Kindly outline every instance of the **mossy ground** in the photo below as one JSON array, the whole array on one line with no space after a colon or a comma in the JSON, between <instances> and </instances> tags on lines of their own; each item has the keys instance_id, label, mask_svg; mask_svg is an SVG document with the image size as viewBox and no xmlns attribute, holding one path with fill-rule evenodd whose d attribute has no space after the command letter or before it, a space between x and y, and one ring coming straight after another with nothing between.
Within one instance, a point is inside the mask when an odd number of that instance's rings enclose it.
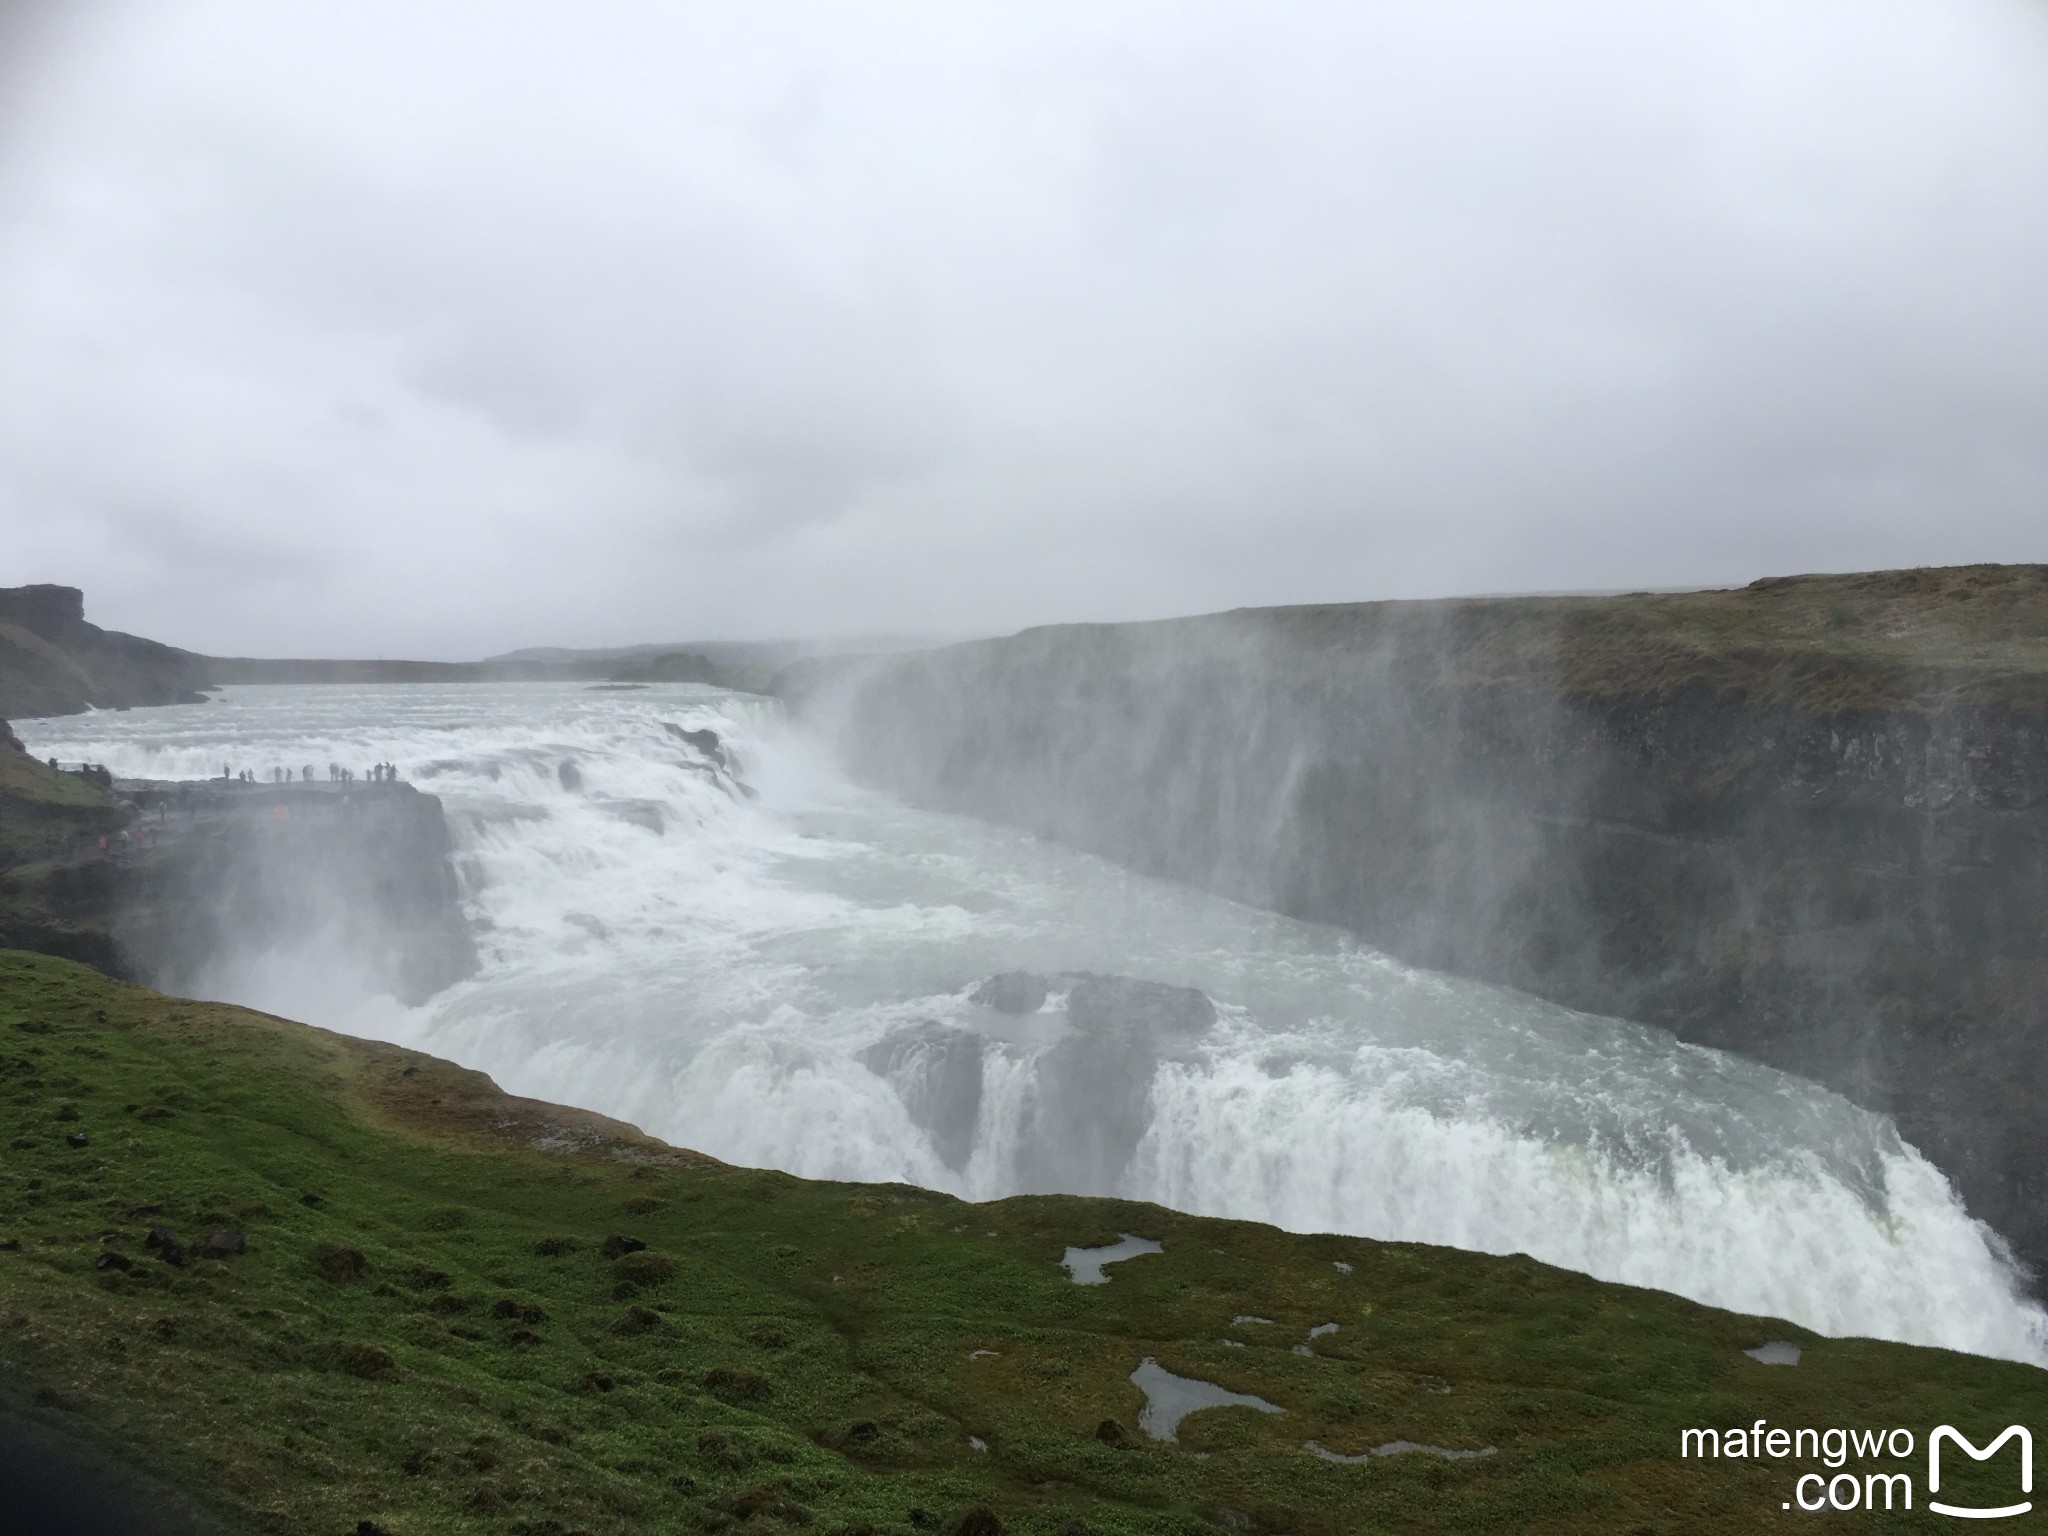
<instances>
[{"instance_id":1,"label":"mossy ground","mask_svg":"<svg viewBox=\"0 0 2048 1536\"><path fill-rule=\"evenodd\" d=\"M89 831L102 832L118 827L127 817L106 786L81 774L60 771L24 752L0 721L0 867L46 855L65 840Z\"/></svg>"},{"instance_id":2,"label":"mossy ground","mask_svg":"<svg viewBox=\"0 0 2048 1536\"><path fill-rule=\"evenodd\" d=\"M1946 1352L1808 1334L1511 1258L1277 1230L1102 1200L1025 1197L977 1207L917 1189L820 1183L721 1165L589 1114L504 1096L484 1078L441 1061L224 1006L168 998L56 959L0 951L0 1243L0 1372L45 1417L98 1439L202 1498L230 1529L346 1534L367 1520L386 1533L989 1530L982 1508L1013 1532L1757 1532L1809 1524L1781 1508L1802 1465L1679 1459L1682 1427L1737 1425L1960 1428L1978 1438L2011 1422L2048 1425L2048 1372ZM1285 1414L1214 1410L1186 1420L1177 1447L1145 1439L1130 1371L1144 1358L1272 1400ZM1075 1287L1058 1266L1065 1246L1111 1240L1122 1230L1162 1240L1165 1252L1113 1266L1107 1286ZM1304 1442L1353 1453L1397 1438L1499 1453L1456 1463L1416 1452L1340 1466L1313 1457ZM213 1230L242 1232L246 1253L167 1264L144 1243L155 1226L194 1249ZM1775 1336L1807 1347L1798 1368L1759 1366L1740 1351ZM1884 1530L1946 1524L1919 1512L1875 1519ZM644 1253L607 1257L613 1236L643 1240ZM1967 1498L1971 1481L1952 1471L1943 1493ZM133 1267L94 1267L111 1250Z\"/></svg>"}]
</instances>

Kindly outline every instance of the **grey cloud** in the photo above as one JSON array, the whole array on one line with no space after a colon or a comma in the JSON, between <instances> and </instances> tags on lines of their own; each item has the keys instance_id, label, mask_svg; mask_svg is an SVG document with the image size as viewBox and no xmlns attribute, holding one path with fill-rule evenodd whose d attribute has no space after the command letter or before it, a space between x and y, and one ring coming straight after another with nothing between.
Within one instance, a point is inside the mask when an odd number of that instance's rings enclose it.
<instances>
[{"instance_id":1,"label":"grey cloud","mask_svg":"<svg viewBox=\"0 0 2048 1536\"><path fill-rule=\"evenodd\" d=\"M1729 581L1798 568L2048 557L2048 19L2028 5L1508 3L840 8L221 3L111 10L38 55L36 102L0 168L0 579L79 581L102 620L214 651L479 653L525 643L885 629L953 632L1279 601Z\"/></svg>"}]
</instances>

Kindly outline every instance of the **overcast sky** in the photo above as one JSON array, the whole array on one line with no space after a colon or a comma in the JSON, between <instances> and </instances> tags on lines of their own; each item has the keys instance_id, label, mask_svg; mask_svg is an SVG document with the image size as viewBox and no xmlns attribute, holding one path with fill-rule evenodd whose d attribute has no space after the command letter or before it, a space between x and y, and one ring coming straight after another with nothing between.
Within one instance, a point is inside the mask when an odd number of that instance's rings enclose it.
<instances>
[{"instance_id":1,"label":"overcast sky","mask_svg":"<svg viewBox=\"0 0 2048 1536\"><path fill-rule=\"evenodd\" d=\"M559 3L276 0L23 8L0 32L0 580L80 584L97 621L213 653L473 656L519 645L866 632L956 634L1257 604L1500 591L1717 584L1800 570L2048 558L2048 6L2016 0L1343 0L1339 3Z\"/></svg>"}]
</instances>

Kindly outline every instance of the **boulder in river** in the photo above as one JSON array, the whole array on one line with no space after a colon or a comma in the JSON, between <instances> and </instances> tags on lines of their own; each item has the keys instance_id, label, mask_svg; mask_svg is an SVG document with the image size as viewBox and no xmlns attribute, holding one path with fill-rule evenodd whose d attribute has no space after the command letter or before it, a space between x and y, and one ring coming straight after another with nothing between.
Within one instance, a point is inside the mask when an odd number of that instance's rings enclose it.
<instances>
[{"instance_id":1,"label":"boulder in river","mask_svg":"<svg viewBox=\"0 0 2048 1536\"><path fill-rule=\"evenodd\" d=\"M1046 978L1032 973L1019 971L995 974L980 983L971 995L971 1000L1009 1015L1024 1015L1037 1012L1043 1007L1049 992L1049 984Z\"/></svg>"},{"instance_id":2,"label":"boulder in river","mask_svg":"<svg viewBox=\"0 0 2048 1536\"><path fill-rule=\"evenodd\" d=\"M1022 1187L1029 1191L1113 1194L1152 1118L1152 1084L1162 1061L1181 1053L1216 1021L1215 1004L1198 989L1133 978L1071 972L1058 980L1070 984L1065 1004L1071 1033L1038 1059L1029 1125L1017 1163Z\"/></svg>"},{"instance_id":3,"label":"boulder in river","mask_svg":"<svg viewBox=\"0 0 2048 1536\"><path fill-rule=\"evenodd\" d=\"M972 1032L925 1021L890 1034L862 1052L862 1061L875 1073L891 1083L913 1121L931 1137L935 1149L949 1168L963 1169L972 1150L980 1108L983 1084L983 1040Z\"/></svg>"}]
</instances>

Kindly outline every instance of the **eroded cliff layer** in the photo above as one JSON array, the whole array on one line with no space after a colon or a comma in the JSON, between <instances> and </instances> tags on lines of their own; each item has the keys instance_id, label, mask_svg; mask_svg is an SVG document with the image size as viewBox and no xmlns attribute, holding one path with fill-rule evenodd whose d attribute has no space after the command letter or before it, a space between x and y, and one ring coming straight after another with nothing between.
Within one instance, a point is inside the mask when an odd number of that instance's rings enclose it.
<instances>
[{"instance_id":1,"label":"eroded cliff layer","mask_svg":"<svg viewBox=\"0 0 2048 1536\"><path fill-rule=\"evenodd\" d=\"M203 657L157 642L101 628L85 620L83 594L78 588L40 584L0 590L0 719L72 714L91 708L114 708L200 701L210 665Z\"/></svg>"},{"instance_id":2,"label":"eroded cliff layer","mask_svg":"<svg viewBox=\"0 0 2048 1536\"><path fill-rule=\"evenodd\" d=\"M1808 1075L1896 1118L1987 1219L2037 1268L2048 1262L2048 1127L2034 1111L2048 1062L2048 567L1976 568L1766 581L1734 592L1268 609L1152 624L1059 627L790 678L792 701L834 728L855 771L921 802L1003 820L1157 873L1351 931L1406 961L1504 983L1589 1010L1635 1018Z\"/></svg>"}]
</instances>

